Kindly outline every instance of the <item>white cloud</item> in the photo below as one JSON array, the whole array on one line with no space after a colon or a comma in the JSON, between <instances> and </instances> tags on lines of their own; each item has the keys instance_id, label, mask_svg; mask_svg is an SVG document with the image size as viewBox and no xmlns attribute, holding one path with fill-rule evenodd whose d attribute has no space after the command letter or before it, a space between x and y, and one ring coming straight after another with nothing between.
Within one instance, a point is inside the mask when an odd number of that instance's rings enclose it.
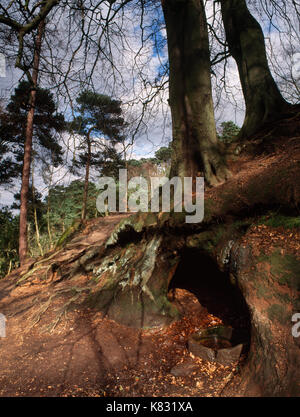
<instances>
[{"instance_id":1,"label":"white cloud","mask_svg":"<svg viewBox=\"0 0 300 417\"><path fill-rule=\"evenodd\" d=\"M61 104L65 103L69 116L71 112L69 102L69 97L63 89L62 79L68 70L72 80L69 84L70 97L74 100L79 91L80 82L83 86L88 74L94 64L95 70L92 78L93 84L97 92L110 95L122 100L128 119L132 121L134 127L138 124L146 102L150 95L155 93L152 86L147 81L153 82L161 65L160 58L167 59L167 46L161 53L161 58L153 53L152 43L151 39L144 36L144 47L141 51L140 13L138 9L133 9L131 14L120 15L111 28L109 39L110 43L110 51L106 49L114 63L115 67L107 60L103 50L99 55L99 59L95 64L96 49L89 49L86 62L84 49L79 50L73 63L69 69L69 58L76 49L80 40L80 33L71 33L72 41L69 49L65 48L67 36L63 39L63 29L66 33L68 28L63 14L56 18L61 21L57 31L57 38L53 42L53 52L61 66L61 74L57 73L55 83L62 83L57 97ZM166 145L171 138L170 110L168 103L168 87L154 98L145 115L143 127L134 144L131 157L137 158L152 156L159 147ZM216 78L212 76L215 104L220 98L220 104L216 110L216 118L218 123L227 120L232 120L241 126L244 118L244 104L237 67L233 59L229 59L225 79L225 86L221 81L223 74L223 66L222 62L216 69ZM299 45L289 43L290 33L286 30L283 34L279 34L275 29L266 34L270 40L266 42L270 58L272 53L272 70L277 81L281 79L280 75L287 74L291 69L294 76L299 76ZM16 70L8 70L5 78L0 78L0 89L7 96L19 78L20 72ZM53 178L58 182L70 182L74 177L68 174L67 167L63 166L53 172ZM100 45L104 48L104 38L99 20L95 19L91 26L94 39L96 45L102 35ZM78 142L78 138L71 143L65 135L64 139L69 149L66 159L71 158L75 147ZM287 60L282 53L290 44L293 48L293 52ZM213 2L207 2L207 16L212 16ZM104 8L99 9L103 16L109 11L108 4L101 3ZM42 76L43 86L53 86L52 81ZM10 198L6 191L1 193L1 200L10 202ZM49 63L51 61L49 51L45 47L43 51ZM38 177L36 182L42 190L47 190ZM296 16L290 16L295 31L296 26ZM150 17L144 15L144 24L150 24ZM260 15L252 7L250 12L256 12L255 17L260 19ZM127 37L122 39L120 25ZM161 31L162 36L166 36L166 30L162 26ZM56 21L54 20L48 24L53 28Z\"/></svg>"}]
</instances>

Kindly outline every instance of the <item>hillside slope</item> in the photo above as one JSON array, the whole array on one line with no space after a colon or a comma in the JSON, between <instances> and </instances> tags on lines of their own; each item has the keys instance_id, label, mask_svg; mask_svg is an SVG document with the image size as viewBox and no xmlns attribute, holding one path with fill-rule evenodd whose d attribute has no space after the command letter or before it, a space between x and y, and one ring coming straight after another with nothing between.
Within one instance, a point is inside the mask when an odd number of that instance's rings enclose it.
<instances>
[{"instance_id":1,"label":"hillside slope","mask_svg":"<svg viewBox=\"0 0 300 417\"><path fill-rule=\"evenodd\" d=\"M149 214L120 214L88 221L80 232L62 247L37 260L32 260L0 281L0 311L7 317L7 336L0 339L0 395L5 396L138 396L197 396L248 395L267 395L262 388L270 378L284 381L276 395L298 394L297 355L299 344L291 337L290 322L280 322L279 310L287 315L288 319L293 311L299 311L300 232L298 223L300 202L300 118L298 114L292 119L281 122L242 146L240 156L233 156L229 164L234 176L224 184L206 191L204 223L188 227L171 214L164 216ZM219 323L237 323L239 312L226 307L211 289L204 288L206 302L202 301L195 279L191 287L177 287L173 298L166 293L186 250L192 246L202 254L209 255L219 267L236 280L250 311L252 326L250 355L242 357L240 362L226 367L198 359L190 355L187 349L188 336L201 327L212 326ZM108 280L114 275L117 286L124 277L143 267L144 254L149 252L148 258L158 268L150 271L149 283L161 273L165 283L163 296L181 313L178 318L152 328L138 329L116 320L116 310L100 308ZM174 253L171 264L161 263L157 254L148 250L152 238L159 235L163 236L162 250L166 255ZM240 270L226 269L222 260L229 240L235 241L231 252L230 268L236 257ZM253 358L253 352L264 350L270 346L272 369L260 371L265 358ZM297 278L296 286L283 281L289 267ZM128 303L128 311L121 311L121 319L135 321L135 310L131 311ZM114 231L114 245L105 245ZM252 374L256 372L261 380L253 383ZM211 269L203 271L208 281ZM118 302L119 292L114 292L113 299ZM272 307L275 303L282 306L278 311ZM151 304L147 305L149 315L153 313ZM186 269L188 275L194 275L193 270ZM121 264L125 256L129 262Z\"/></svg>"}]
</instances>

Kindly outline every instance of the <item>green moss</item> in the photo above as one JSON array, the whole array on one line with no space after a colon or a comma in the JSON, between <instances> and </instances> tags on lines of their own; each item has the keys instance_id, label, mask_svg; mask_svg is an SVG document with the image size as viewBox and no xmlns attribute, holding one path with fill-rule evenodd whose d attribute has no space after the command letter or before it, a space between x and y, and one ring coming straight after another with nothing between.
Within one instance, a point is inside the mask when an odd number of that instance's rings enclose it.
<instances>
[{"instance_id":1,"label":"green moss","mask_svg":"<svg viewBox=\"0 0 300 417\"><path fill-rule=\"evenodd\" d=\"M224 226L221 225L216 227L212 230L206 231L192 235L187 238L186 245L191 248L197 248L205 250L209 252L213 251L219 242L224 236L226 230Z\"/></svg>"},{"instance_id":2,"label":"green moss","mask_svg":"<svg viewBox=\"0 0 300 417\"><path fill-rule=\"evenodd\" d=\"M210 231L206 231L204 232L198 233L187 237L186 245L191 248L199 248L201 247L209 241L211 240L212 236L212 232Z\"/></svg>"},{"instance_id":3,"label":"green moss","mask_svg":"<svg viewBox=\"0 0 300 417\"><path fill-rule=\"evenodd\" d=\"M56 248L62 247L74 237L75 233L81 229L82 224L80 219L75 219L72 224L62 235L59 239L56 244Z\"/></svg>"},{"instance_id":4,"label":"green moss","mask_svg":"<svg viewBox=\"0 0 300 417\"><path fill-rule=\"evenodd\" d=\"M161 228L167 221L168 221L170 217L170 213L168 212L161 212L163 213L159 213L158 218L159 224Z\"/></svg>"},{"instance_id":5,"label":"green moss","mask_svg":"<svg viewBox=\"0 0 300 417\"><path fill-rule=\"evenodd\" d=\"M266 287L262 285L258 285L257 288L257 292L256 290L257 297L266 299L267 300L272 298L272 296L270 292Z\"/></svg>"},{"instance_id":6,"label":"green moss","mask_svg":"<svg viewBox=\"0 0 300 417\"><path fill-rule=\"evenodd\" d=\"M168 262L169 266L172 267L179 263L179 261L177 257L175 257L168 260Z\"/></svg>"},{"instance_id":7,"label":"green moss","mask_svg":"<svg viewBox=\"0 0 300 417\"><path fill-rule=\"evenodd\" d=\"M156 305L158 310L160 314L168 316L174 320L176 320L180 318L180 314L176 307L169 301L165 295L161 295L161 296L156 298Z\"/></svg>"},{"instance_id":8,"label":"green moss","mask_svg":"<svg viewBox=\"0 0 300 417\"><path fill-rule=\"evenodd\" d=\"M214 245L217 245L222 238L223 238L226 231L226 228L223 226L219 226L214 229L214 231L212 241Z\"/></svg>"},{"instance_id":9,"label":"green moss","mask_svg":"<svg viewBox=\"0 0 300 417\"><path fill-rule=\"evenodd\" d=\"M241 220L237 220L232 224L232 228L235 230L245 229L244 230L247 228L252 224L253 224L254 220L253 218L249 218Z\"/></svg>"},{"instance_id":10,"label":"green moss","mask_svg":"<svg viewBox=\"0 0 300 417\"><path fill-rule=\"evenodd\" d=\"M283 227L286 229L300 228L300 217L287 216L283 215L272 212L260 218L260 219L257 224L263 224L272 227Z\"/></svg>"},{"instance_id":11,"label":"green moss","mask_svg":"<svg viewBox=\"0 0 300 417\"><path fill-rule=\"evenodd\" d=\"M300 311L300 299L298 298L296 299L295 299L293 303L294 311Z\"/></svg>"},{"instance_id":12,"label":"green moss","mask_svg":"<svg viewBox=\"0 0 300 417\"><path fill-rule=\"evenodd\" d=\"M184 210L181 212L171 212L170 218L169 219L169 223L171 227L176 227L186 223L186 215L190 215L190 213L186 213Z\"/></svg>"},{"instance_id":13,"label":"green moss","mask_svg":"<svg viewBox=\"0 0 300 417\"><path fill-rule=\"evenodd\" d=\"M153 213L149 212L151 213L147 213L147 215L145 219L145 221L144 223L146 227L154 226L157 225L158 221L157 216L157 214Z\"/></svg>"},{"instance_id":14,"label":"green moss","mask_svg":"<svg viewBox=\"0 0 300 417\"><path fill-rule=\"evenodd\" d=\"M133 227L134 230L139 233L145 228L147 220L148 214L149 213L146 213L138 212L136 217L134 221L134 222L131 223Z\"/></svg>"},{"instance_id":15,"label":"green moss","mask_svg":"<svg viewBox=\"0 0 300 417\"><path fill-rule=\"evenodd\" d=\"M204 204L204 221L207 222L211 220L211 218L213 215L215 204L213 200L209 199L205 199Z\"/></svg>"},{"instance_id":16,"label":"green moss","mask_svg":"<svg viewBox=\"0 0 300 417\"><path fill-rule=\"evenodd\" d=\"M268 316L271 321L277 321L283 325L289 322L289 314L288 314L283 306L279 304L272 304L267 310L267 312Z\"/></svg>"},{"instance_id":17,"label":"green moss","mask_svg":"<svg viewBox=\"0 0 300 417\"><path fill-rule=\"evenodd\" d=\"M282 255L278 249L268 256L266 255L260 257L259 260L270 263L271 268L271 272L273 279L277 281L281 285L286 285L293 289L300 290L300 262L295 256L290 254Z\"/></svg>"},{"instance_id":18,"label":"green moss","mask_svg":"<svg viewBox=\"0 0 300 417\"><path fill-rule=\"evenodd\" d=\"M293 302L293 301L289 295L290 294L285 293L281 293L277 292L274 294L276 298L285 304L288 304Z\"/></svg>"}]
</instances>

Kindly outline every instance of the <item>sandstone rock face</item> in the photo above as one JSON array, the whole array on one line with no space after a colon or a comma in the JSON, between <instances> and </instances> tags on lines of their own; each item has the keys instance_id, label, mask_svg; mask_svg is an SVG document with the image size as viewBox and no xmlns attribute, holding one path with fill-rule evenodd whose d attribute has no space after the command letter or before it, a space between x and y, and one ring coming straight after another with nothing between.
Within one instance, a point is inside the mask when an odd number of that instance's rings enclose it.
<instances>
[{"instance_id":1,"label":"sandstone rock face","mask_svg":"<svg viewBox=\"0 0 300 417\"><path fill-rule=\"evenodd\" d=\"M90 295L90 301L93 306L103 311L111 318L125 325L144 328L165 326L179 318L179 313L174 305L167 298L168 287L174 275L183 253L182 248L199 250L199 262L203 252L217 263L221 271L227 271L229 280L234 288L238 290L250 313L251 323L251 340L250 349L246 365L242 371L241 391L248 395L279 396L299 395L300 367L299 342L292 334L292 315L300 310L300 266L298 258L283 247L278 246L262 248L258 243L259 235L245 241L248 232L232 233L220 225L200 226L198 231L185 228L180 219L164 216L144 214L129 218L113 233L106 246L108 251L99 266L94 268L93 275L97 284ZM240 353L242 341L235 343L231 352L220 352L219 360L225 363ZM198 347L207 360L217 360L210 351ZM124 242L122 236L129 232L129 239Z\"/></svg>"},{"instance_id":2,"label":"sandstone rock face","mask_svg":"<svg viewBox=\"0 0 300 417\"><path fill-rule=\"evenodd\" d=\"M130 327L147 328L164 326L179 318L179 312L167 298L168 286L178 262L178 258L172 251L168 251L164 246L162 236L154 235L150 239L130 244L124 248L106 257L99 267L95 268L93 272L94 278L98 283L90 297L91 305L105 312L108 317Z\"/></svg>"},{"instance_id":3,"label":"sandstone rock face","mask_svg":"<svg viewBox=\"0 0 300 417\"><path fill-rule=\"evenodd\" d=\"M291 320L293 313L300 310L300 261L293 255L288 253L279 247L265 251L258 247L254 241L246 246L241 241L237 241L232 247L229 267L230 273L234 276L236 284L240 288L251 313L251 344L247 366L244 370L242 377L242 384L246 395L283 396L300 396L300 353L297 341L292 334L292 324Z\"/></svg>"}]
</instances>

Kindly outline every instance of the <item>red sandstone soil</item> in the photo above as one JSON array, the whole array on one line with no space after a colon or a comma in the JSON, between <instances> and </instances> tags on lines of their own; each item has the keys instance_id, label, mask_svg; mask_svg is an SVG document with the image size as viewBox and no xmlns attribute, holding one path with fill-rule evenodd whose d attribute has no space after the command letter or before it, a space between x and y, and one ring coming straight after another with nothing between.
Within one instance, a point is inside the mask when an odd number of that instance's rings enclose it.
<instances>
[{"instance_id":1,"label":"red sandstone soil","mask_svg":"<svg viewBox=\"0 0 300 417\"><path fill-rule=\"evenodd\" d=\"M164 330L153 332L140 331L122 326L101 316L101 314L90 311L73 311L68 313L52 332L46 331L46 326L56 319L54 309L33 328L28 328L30 319L24 321L24 311L13 316L8 314L7 337L0 342L1 356L0 396L7 396L172 396L221 396L224 387L238 371L238 366L224 366L198 359L189 353L186 346L188 336L201 327L209 327L222 321L206 311L192 294L184 290L177 290L177 300L184 305L186 314L184 318ZM173 376L170 372L173 367L180 364L180 370L185 376ZM33 298L24 292L23 297L29 302Z\"/></svg>"}]
</instances>

